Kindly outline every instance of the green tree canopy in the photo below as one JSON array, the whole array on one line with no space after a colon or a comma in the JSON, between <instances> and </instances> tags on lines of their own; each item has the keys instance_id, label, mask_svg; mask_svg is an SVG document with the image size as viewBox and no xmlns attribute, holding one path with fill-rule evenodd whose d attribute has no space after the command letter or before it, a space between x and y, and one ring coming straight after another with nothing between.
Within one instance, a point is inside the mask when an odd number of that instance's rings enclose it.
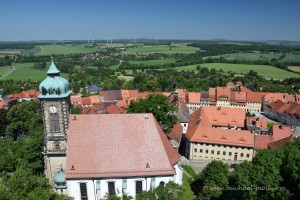
<instances>
[{"instance_id":1,"label":"green tree canopy","mask_svg":"<svg viewBox=\"0 0 300 200\"><path fill-rule=\"evenodd\" d=\"M171 104L168 99L164 96L159 94L154 94L156 95L151 95L146 99L142 99L138 101L131 101L131 103L129 107L128 108L128 113L153 113L154 116L164 131L169 132L177 121L176 117L173 113L178 109L176 104Z\"/></svg>"}]
</instances>

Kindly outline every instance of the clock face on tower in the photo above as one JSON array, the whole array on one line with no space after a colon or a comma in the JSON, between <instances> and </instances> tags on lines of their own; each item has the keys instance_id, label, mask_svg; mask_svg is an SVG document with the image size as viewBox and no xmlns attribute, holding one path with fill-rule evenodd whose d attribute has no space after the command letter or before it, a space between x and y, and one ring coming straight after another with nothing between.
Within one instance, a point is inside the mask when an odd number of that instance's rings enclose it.
<instances>
[{"instance_id":1,"label":"clock face on tower","mask_svg":"<svg viewBox=\"0 0 300 200\"><path fill-rule=\"evenodd\" d=\"M51 114L56 114L57 112L57 108L55 106L51 106L49 107L50 113Z\"/></svg>"}]
</instances>

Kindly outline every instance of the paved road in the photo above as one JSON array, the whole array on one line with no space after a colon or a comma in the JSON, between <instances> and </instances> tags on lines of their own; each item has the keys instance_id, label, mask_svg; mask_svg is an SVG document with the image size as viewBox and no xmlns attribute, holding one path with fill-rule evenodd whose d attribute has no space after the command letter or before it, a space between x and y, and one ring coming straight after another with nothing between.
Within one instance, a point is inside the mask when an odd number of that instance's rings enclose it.
<instances>
[{"instance_id":1,"label":"paved road","mask_svg":"<svg viewBox=\"0 0 300 200\"><path fill-rule=\"evenodd\" d=\"M4 78L10 74L14 71L16 70L16 66L15 68L12 64L11 67L12 67L10 71L0 77L0 80Z\"/></svg>"},{"instance_id":2,"label":"paved road","mask_svg":"<svg viewBox=\"0 0 300 200\"><path fill-rule=\"evenodd\" d=\"M200 160L198 161L190 161L190 165L194 170L197 173L201 172L206 165L210 163L213 160ZM230 166L230 165L235 163L238 164L242 162L240 161L236 161L220 160L222 161Z\"/></svg>"}]
</instances>

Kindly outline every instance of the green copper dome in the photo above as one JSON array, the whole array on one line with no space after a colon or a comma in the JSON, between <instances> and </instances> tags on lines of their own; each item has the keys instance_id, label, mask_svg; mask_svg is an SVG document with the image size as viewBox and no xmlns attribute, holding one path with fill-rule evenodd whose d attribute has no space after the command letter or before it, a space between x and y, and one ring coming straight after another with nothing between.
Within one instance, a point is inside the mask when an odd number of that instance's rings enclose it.
<instances>
[{"instance_id":1,"label":"green copper dome","mask_svg":"<svg viewBox=\"0 0 300 200\"><path fill-rule=\"evenodd\" d=\"M57 172L54 178L54 187L57 189L62 189L66 188L66 183L65 174L63 170L61 168L61 171Z\"/></svg>"},{"instance_id":2,"label":"green copper dome","mask_svg":"<svg viewBox=\"0 0 300 200\"><path fill-rule=\"evenodd\" d=\"M39 86L39 91L40 93L39 98L62 98L66 97L70 95L72 91L69 88L69 82L65 79L60 76L60 72L52 61L52 62L48 71L47 72L48 75L46 79L44 81L43 80Z\"/></svg>"}]
</instances>

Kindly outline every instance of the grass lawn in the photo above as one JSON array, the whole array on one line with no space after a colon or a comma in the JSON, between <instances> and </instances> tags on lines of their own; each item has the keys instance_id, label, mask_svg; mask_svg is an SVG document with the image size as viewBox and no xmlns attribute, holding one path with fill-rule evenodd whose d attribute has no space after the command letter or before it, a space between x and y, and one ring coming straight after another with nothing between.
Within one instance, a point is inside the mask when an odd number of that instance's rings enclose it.
<instances>
[{"instance_id":1,"label":"grass lawn","mask_svg":"<svg viewBox=\"0 0 300 200\"><path fill-rule=\"evenodd\" d=\"M183 175L183 183L182 185L185 190L184 195L183 193L183 198L181 199L186 200L192 200L196 199L196 197L191 189L191 188L188 181L188 177L184 174Z\"/></svg>"},{"instance_id":2,"label":"grass lawn","mask_svg":"<svg viewBox=\"0 0 300 200\"><path fill-rule=\"evenodd\" d=\"M181 167L189 174L194 178L194 176L195 178L197 174L195 172L192 168L193 167L191 167L187 165L182 165Z\"/></svg>"},{"instance_id":3,"label":"grass lawn","mask_svg":"<svg viewBox=\"0 0 300 200\"><path fill-rule=\"evenodd\" d=\"M152 65L161 65L170 63L174 63L176 61L173 59L167 59L163 60L154 60L138 61L129 61L130 64L137 64Z\"/></svg>"},{"instance_id":4,"label":"grass lawn","mask_svg":"<svg viewBox=\"0 0 300 200\"><path fill-rule=\"evenodd\" d=\"M42 48L44 50L36 55L43 55L60 54L64 54L81 53L88 53L97 51L100 49L94 48L85 48L85 44L67 44L63 45L57 44L53 44L49 45L43 45Z\"/></svg>"},{"instance_id":5,"label":"grass lawn","mask_svg":"<svg viewBox=\"0 0 300 200\"><path fill-rule=\"evenodd\" d=\"M127 81L135 79L134 78L134 76L127 76L122 75L118 76L119 79L123 79Z\"/></svg>"},{"instance_id":6,"label":"grass lawn","mask_svg":"<svg viewBox=\"0 0 300 200\"><path fill-rule=\"evenodd\" d=\"M298 72L300 73L300 66L290 66L287 68L293 71Z\"/></svg>"},{"instance_id":7,"label":"grass lawn","mask_svg":"<svg viewBox=\"0 0 300 200\"><path fill-rule=\"evenodd\" d=\"M195 53L195 52L200 49L198 48L188 46L185 44L179 44L175 43L170 45L172 46L171 51L168 45L145 45L137 47L129 48L127 51L121 52L125 54L129 54L131 53L133 54L138 53L142 54L161 53L171 54L180 53Z\"/></svg>"},{"instance_id":8,"label":"grass lawn","mask_svg":"<svg viewBox=\"0 0 300 200\"><path fill-rule=\"evenodd\" d=\"M1 66L0 69L0 76L4 75L5 74L12 69L11 68L10 66Z\"/></svg>"},{"instance_id":9,"label":"grass lawn","mask_svg":"<svg viewBox=\"0 0 300 200\"><path fill-rule=\"evenodd\" d=\"M31 63L14 63L13 65L17 68L16 70L11 73L11 74L4 78L4 80L12 79L15 80L27 80L29 79L33 81L40 81L44 80L47 76L47 73L46 73L50 65L50 63L47 64L47 70L44 71L40 70L32 69L31 67L35 64ZM61 73L61 76L67 79L68 79L68 74Z\"/></svg>"},{"instance_id":10,"label":"grass lawn","mask_svg":"<svg viewBox=\"0 0 300 200\"><path fill-rule=\"evenodd\" d=\"M237 74L246 73L252 70L256 71L261 76L269 78L282 79L294 77L300 78L300 75L295 73L290 72L277 68L267 65L255 65L239 64L235 64L215 63L204 63L206 64L201 64L200 63L201 67L205 67L210 68L208 69L214 68L218 70L222 69L225 73L231 71L237 73ZM179 71L186 70L196 70L197 65L189 65L187 66L173 68Z\"/></svg>"}]
</instances>

